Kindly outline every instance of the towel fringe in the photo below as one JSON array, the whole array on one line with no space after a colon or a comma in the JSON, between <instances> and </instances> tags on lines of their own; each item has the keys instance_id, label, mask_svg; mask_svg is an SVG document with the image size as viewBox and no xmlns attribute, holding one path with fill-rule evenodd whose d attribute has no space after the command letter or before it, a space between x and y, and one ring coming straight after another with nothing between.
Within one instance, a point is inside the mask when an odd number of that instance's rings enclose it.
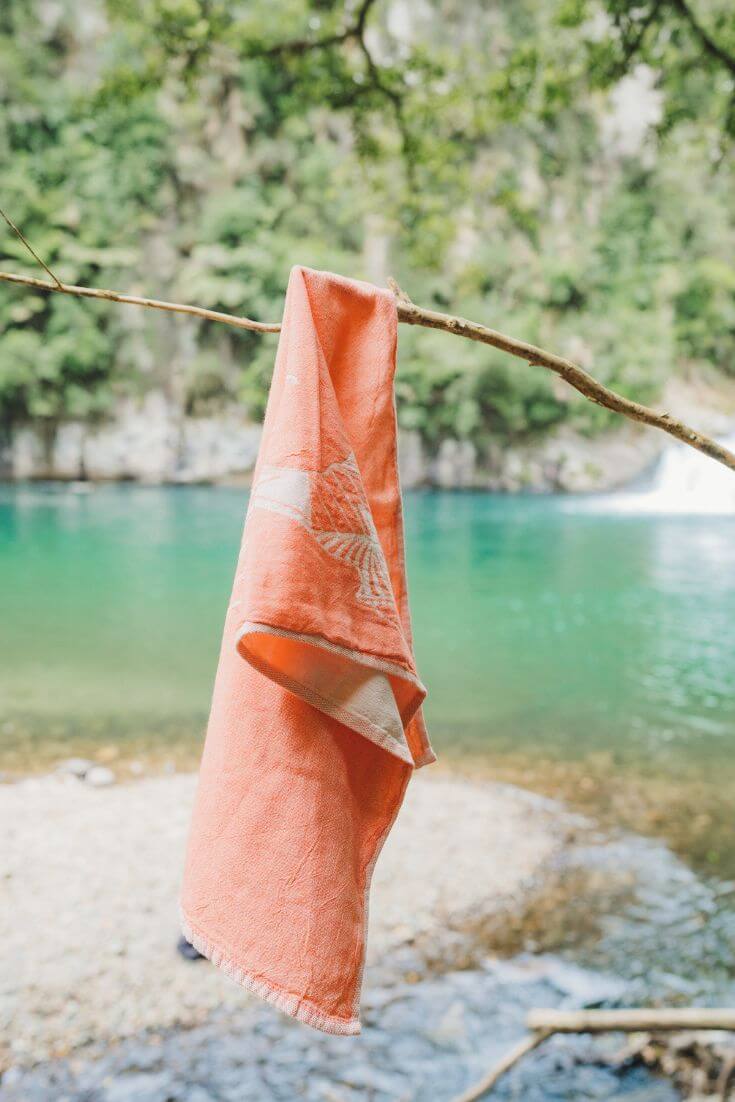
<instances>
[{"instance_id":1,"label":"towel fringe","mask_svg":"<svg viewBox=\"0 0 735 1102\"><path fill-rule=\"evenodd\" d=\"M228 958L223 951L194 929L182 910L179 915L182 932L191 945L229 978L240 986L274 1006L282 1012L312 1027L334 1035L357 1035L362 1031L358 1017L347 1019L326 1015L307 1004L305 1000L250 975Z\"/></svg>"}]
</instances>

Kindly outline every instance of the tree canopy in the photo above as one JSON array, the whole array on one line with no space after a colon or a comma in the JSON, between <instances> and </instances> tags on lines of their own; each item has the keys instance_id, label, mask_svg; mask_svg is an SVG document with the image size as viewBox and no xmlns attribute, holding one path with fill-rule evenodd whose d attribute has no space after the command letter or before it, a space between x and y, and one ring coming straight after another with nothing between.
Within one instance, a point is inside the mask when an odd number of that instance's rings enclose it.
<instances>
[{"instance_id":1,"label":"tree canopy","mask_svg":"<svg viewBox=\"0 0 735 1102\"><path fill-rule=\"evenodd\" d=\"M3 205L64 281L134 290L270 320L278 318L290 265L303 263L381 282L390 272L423 304L456 310L568 355L626 395L649 401L674 373L735 372L735 223L732 146L735 135L735 25L725 0L649 0L634 5L615 0L503 0L489 8L478 0L309 0L229 0L93 0L82 8L68 0L6 0L0 15L0 149ZM0 414L3 419L93 417L111 411L118 396L159 385L192 414L239 402L259 416L273 359L273 340L178 320L133 317L112 307L4 289L0 299ZM489 434L522 437L566 420L591 433L606 425L609 415L566 393L551 379L493 350L414 330L401 334L399 417L431 443L450 435L483 443ZM20 243L7 236L2 248L18 270L28 270Z\"/></svg>"}]
</instances>

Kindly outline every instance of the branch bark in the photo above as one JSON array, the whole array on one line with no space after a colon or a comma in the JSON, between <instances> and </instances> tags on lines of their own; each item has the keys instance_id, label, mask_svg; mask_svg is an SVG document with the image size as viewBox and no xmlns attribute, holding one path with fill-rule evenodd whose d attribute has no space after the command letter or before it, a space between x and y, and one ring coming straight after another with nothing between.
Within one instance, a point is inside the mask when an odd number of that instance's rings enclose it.
<instances>
[{"instance_id":1,"label":"branch bark","mask_svg":"<svg viewBox=\"0 0 735 1102\"><path fill-rule=\"evenodd\" d=\"M573 362L478 323L460 317L426 309L416 305L391 281L399 320L406 324L436 329L497 348L534 366L540 366L555 373L587 399L633 421L654 427L735 471L735 454L715 441L665 412L660 412L628 399L607 387ZM201 307L124 294L115 291L49 282L31 277L0 271L0 281L31 288L36 290L104 300L185 314L245 330L263 333L280 332L280 323L266 323Z\"/></svg>"},{"instance_id":2,"label":"branch bark","mask_svg":"<svg viewBox=\"0 0 735 1102\"><path fill-rule=\"evenodd\" d=\"M623 49L623 55L615 68L620 79L628 72L629 65L641 48L644 40L649 29L659 15L661 0L653 0L651 6L638 21L636 32L631 38L627 36L634 22L632 17L625 28L618 24L622 39Z\"/></svg>"},{"instance_id":3,"label":"branch bark","mask_svg":"<svg viewBox=\"0 0 735 1102\"><path fill-rule=\"evenodd\" d=\"M312 38L292 39L266 47L254 50L249 54L253 58L275 58L289 56L300 56L312 51L317 51L343 44L352 40L362 41L369 12L376 0L362 0L351 22L345 26L343 30L318 38Z\"/></svg>"},{"instance_id":4,"label":"branch bark","mask_svg":"<svg viewBox=\"0 0 735 1102\"><path fill-rule=\"evenodd\" d=\"M202 319L226 324L237 328L264 333L275 333L280 331L280 323L269 324L196 306L188 305L124 294L111 290L92 288L60 283L52 283L31 277L4 272L0 272L0 281L29 287L37 290L55 292L80 297L99 299L195 316Z\"/></svg>"},{"instance_id":5,"label":"branch bark","mask_svg":"<svg viewBox=\"0 0 735 1102\"><path fill-rule=\"evenodd\" d=\"M398 318L404 323L438 329L465 338L490 345L526 361L533 366L541 366L555 373L590 401L637 422L655 427L735 471L735 454L706 435L695 430L666 412L660 412L626 398L601 383L583 369L569 360L475 322L459 317L421 308L404 300L397 301Z\"/></svg>"},{"instance_id":6,"label":"branch bark","mask_svg":"<svg viewBox=\"0 0 735 1102\"><path fill-rule=\"evenodd\" d=\"M669 1032L681 1030L710 1030L735 1032L735 1008L714 1008L689 1007L672 1009L658 1008L642 1008L607 1010L531 1010L526 1020L530 1029L536 1031L540 1030L555 1033L595 1033L615 1031L626 1032Z\"/></svg>"}]
</instances>

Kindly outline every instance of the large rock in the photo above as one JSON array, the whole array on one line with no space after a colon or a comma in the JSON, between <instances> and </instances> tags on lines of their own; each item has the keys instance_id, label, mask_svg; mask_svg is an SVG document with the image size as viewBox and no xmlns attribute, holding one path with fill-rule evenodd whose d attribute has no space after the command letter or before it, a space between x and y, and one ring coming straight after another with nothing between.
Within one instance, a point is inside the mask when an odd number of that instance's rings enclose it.
<instances>
[{"instance_id":1,"label":"large rock","mask_svg":"<svg viewBox=\"0 0 735 1102\"><path fill-rule=\"evenodd\" d=\"M15 479L51 478L130 479L148 482L215 482L248 475L254 467L262 430L234 406L212 417L183 417L177 405L160 390L152 390L141 400L126 399L120 403L114 417L94 425L72 420L58 425L54 433L35 426L18 426L0 440L0 464ZM423 486L513 492L585 492L611 490L630 484L647 471L670 442L664 434L623 421L609 432L593 437L585 436L566 425L526 443L492 442L480 453L471 441L445 438L432 455L417 431L401 430L399 437L399 467L404 490ZM728 435L735 419L735 382L693 383L677 380L668 385L660 406L716 436Z\"/></svg>"},{"instance_id":2,"label":"large rock","mask_svg":"<svg viewBox=\"0 0 735 1102\"><path fill-rule=\"evenodd\" d=\"M182 418L174 404L160 391L150 391L142 401L127 399L120 403L114 418L95 424L73 421L59 424L47 444L42 431L34 426L19 426L13 432L7 450L9 471L15 479L36 479L40 478L110 480L130 479L148 483L217 481L249 473L254 468L262 429L235 411L223 413L220 417Z\"/></svg>"},{"instance_id":3,"label":"large rock","mask_svg":"<svg viewBox=\"0 0 735 1102\"><path fill-rule=\"evenodd\" d=\"M595 437L585 437L565 426L539 441L510 447L506 445L491 445L476 484L487 490L511 492L525 491L546 492L589 492L616 489L635 481L655 462L666 442L661 435L626 423L615 431Z\"/></svg>"},{"instance_id":4,"label":"large rock","mask_svg":"<svg viewBox=\"0 0 735 1102\"><path fill-rule=\"evenodd\" d=\"M431 484L443 489L460 488L471 488L476 484L477 452L474 444L467 440L445 439L441 443L437 454L430 468L430 478Z\"/></svg>"},{"instance_id":5,"label":"large rock","mask_svg":"<svg viewBox=\"0 0 735 1102\"><path fill-rule=\"evenodd\" d=\"M10 449L12 474L15 479L29 479L46 477L49 473L45 446L41 433L33 427L20 427L14 431Z\"/></svg>"},{"instance_id":6,"label":"large rock","mask_svg":"<svg viewBox=\"0 0 735 1102\"><path fill-rule=\"evenodd\" d=\"M70 758L60 763L57 767L57 772L83 779L94 766L94 762L88 759L78 758Z\"/></svg>"},{"instance_id":7,"label":"large rock","mask_svg":"<svg viewBox=\"0 0 735 1102\"><path fill-rule=\"evenodd\" d=\"M404 489L413 489L426 484L429 478L429 466L421 436L417 430L400 430L398 444L398 460L401 484Z\"/></svg>"},{"instance_id":8,"label":"large rock","mask_svg":"<svg viewBox=\"0 0 735 1102\"><path fill-rule=\"evenodd\" d=\"M95 765L85 773L84 781L91 786L97 788L108 787L115 784L116 777L113 771L106 767L101 765Z\"/></svg>"},{"instance_id":9,"label":"large rock","mask_svg":"<svg viewBox=\"0 0 735 1102\"><path fill-rule=\"evenodd\" d=\"M399 450L401 479L404 490L428 485L444 489L474 489L501 492L587 492L612 489L626 485L642 475L654 463L666 441L658 434L625 424L616 431L593 438L585 437L566 427L528 444L491 443L481 457L472 441L448 438L442 441L435 455L430 456L417 432L401 432Z\"/></svg>"},{"instance_id":10,"label":"large rock","mask_svg":"<svg viewBox=\"0 0 735 1102\"><path fill-rule=\"evenodd\" d=\"M227 414L219 418L191 418L184 421L177 467L174 476L176 481L187 482L218 480L252 471L256 460L262 432L261 426L250 423L233 414Z\"/></svg>"},{"instance_id":11,"label":"large rock","mask_svg":"<svg viewBox=\"0 0 735 1102\"><path fill-rule=\"evenodd\" d=\"M109 479L130 478L146 482L160 482L170 480L176 467L179 445L180 429L172 406L161 391L150 391L141 404L128 399L120 406L115 420L90 429L84 440L83 452L84 468L87 476L93 479Z\"/></svg>"},{"instance_id":12,"label":"large rock","mask_svg":"<svg viewBox=\"0 0 735 1102\"><path fill-rule=\"evenodd\" d=\"M85 438L90 429L83 423L74 421L58 425L54 438L51 453L51 472L56 478L76 480L85 477L84 458Z\"/></svg>"}]
</instances>

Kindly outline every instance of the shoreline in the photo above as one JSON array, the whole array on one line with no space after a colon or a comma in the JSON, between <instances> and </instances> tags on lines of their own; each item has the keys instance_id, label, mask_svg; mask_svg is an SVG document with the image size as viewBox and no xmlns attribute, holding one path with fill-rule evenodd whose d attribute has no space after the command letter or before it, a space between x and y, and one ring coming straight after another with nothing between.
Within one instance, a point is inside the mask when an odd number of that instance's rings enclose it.
<instances>
[{"instance_id":1,"label":"shoreline","mask_svg":"<svg viewBox=\"0 0 735 1102\"><path fill-rule=\"evenodd\" d=\"M664 841L679 858L700 874L735 881L735 826L729 794L735 781L735 765L716 764L717 773L688 775L682 767L642 775L639 760L628 761L611 751L592 750L572 758L530 746L516 750L494 745L450 748L442 737L435 739L438 758L431 771L432 776L449 776L474 783L509 784L556 802L577 814L588 817L608 830L624 830ZM119 784L196 771L202 751L206 719L204 715L197 721L176 718L145 736L128 736L116 730L79 735L86 727L79 720L50 723L46 718L31 725L18 718L0 726L7 743L0 750L0 786L63 771L65 761L72 757L112 769Z\"/></svg>"},{"instance_id":2,"label":"shoreline","mask_svg":"<svg viewBox=\"0 0 735 1102\"><path fill-rule=\"evenodd\" d=\"M436 742L438 756L430 775L466 780L471 783L508 784L557 802L575 814L589 817L608 831L623 830L664 841L679 858L700 874L735 881L735 826L729 794L735 781L735 765L725 772L718 761L717 774L688 776L681 766L669 772L664 768L647 776L641 774L639 761L627 761L611 751L592 750L575 758L543 752L540 746L514 750L499 746L450 748L439 737ZM45 720L31 724L17 718L0 725L0 733L6 734L6 745L0 749L0 785L63 772L65 760L78 758L113 770L117 783L128 783L196 771L202 751L206 719L204 715L197 721L173 717L164 730L133 738L115 730L79 735L86 727L76 718L66 724ZM57 733L49 735L49 725Z\"/></svg>"}]
</instances>

